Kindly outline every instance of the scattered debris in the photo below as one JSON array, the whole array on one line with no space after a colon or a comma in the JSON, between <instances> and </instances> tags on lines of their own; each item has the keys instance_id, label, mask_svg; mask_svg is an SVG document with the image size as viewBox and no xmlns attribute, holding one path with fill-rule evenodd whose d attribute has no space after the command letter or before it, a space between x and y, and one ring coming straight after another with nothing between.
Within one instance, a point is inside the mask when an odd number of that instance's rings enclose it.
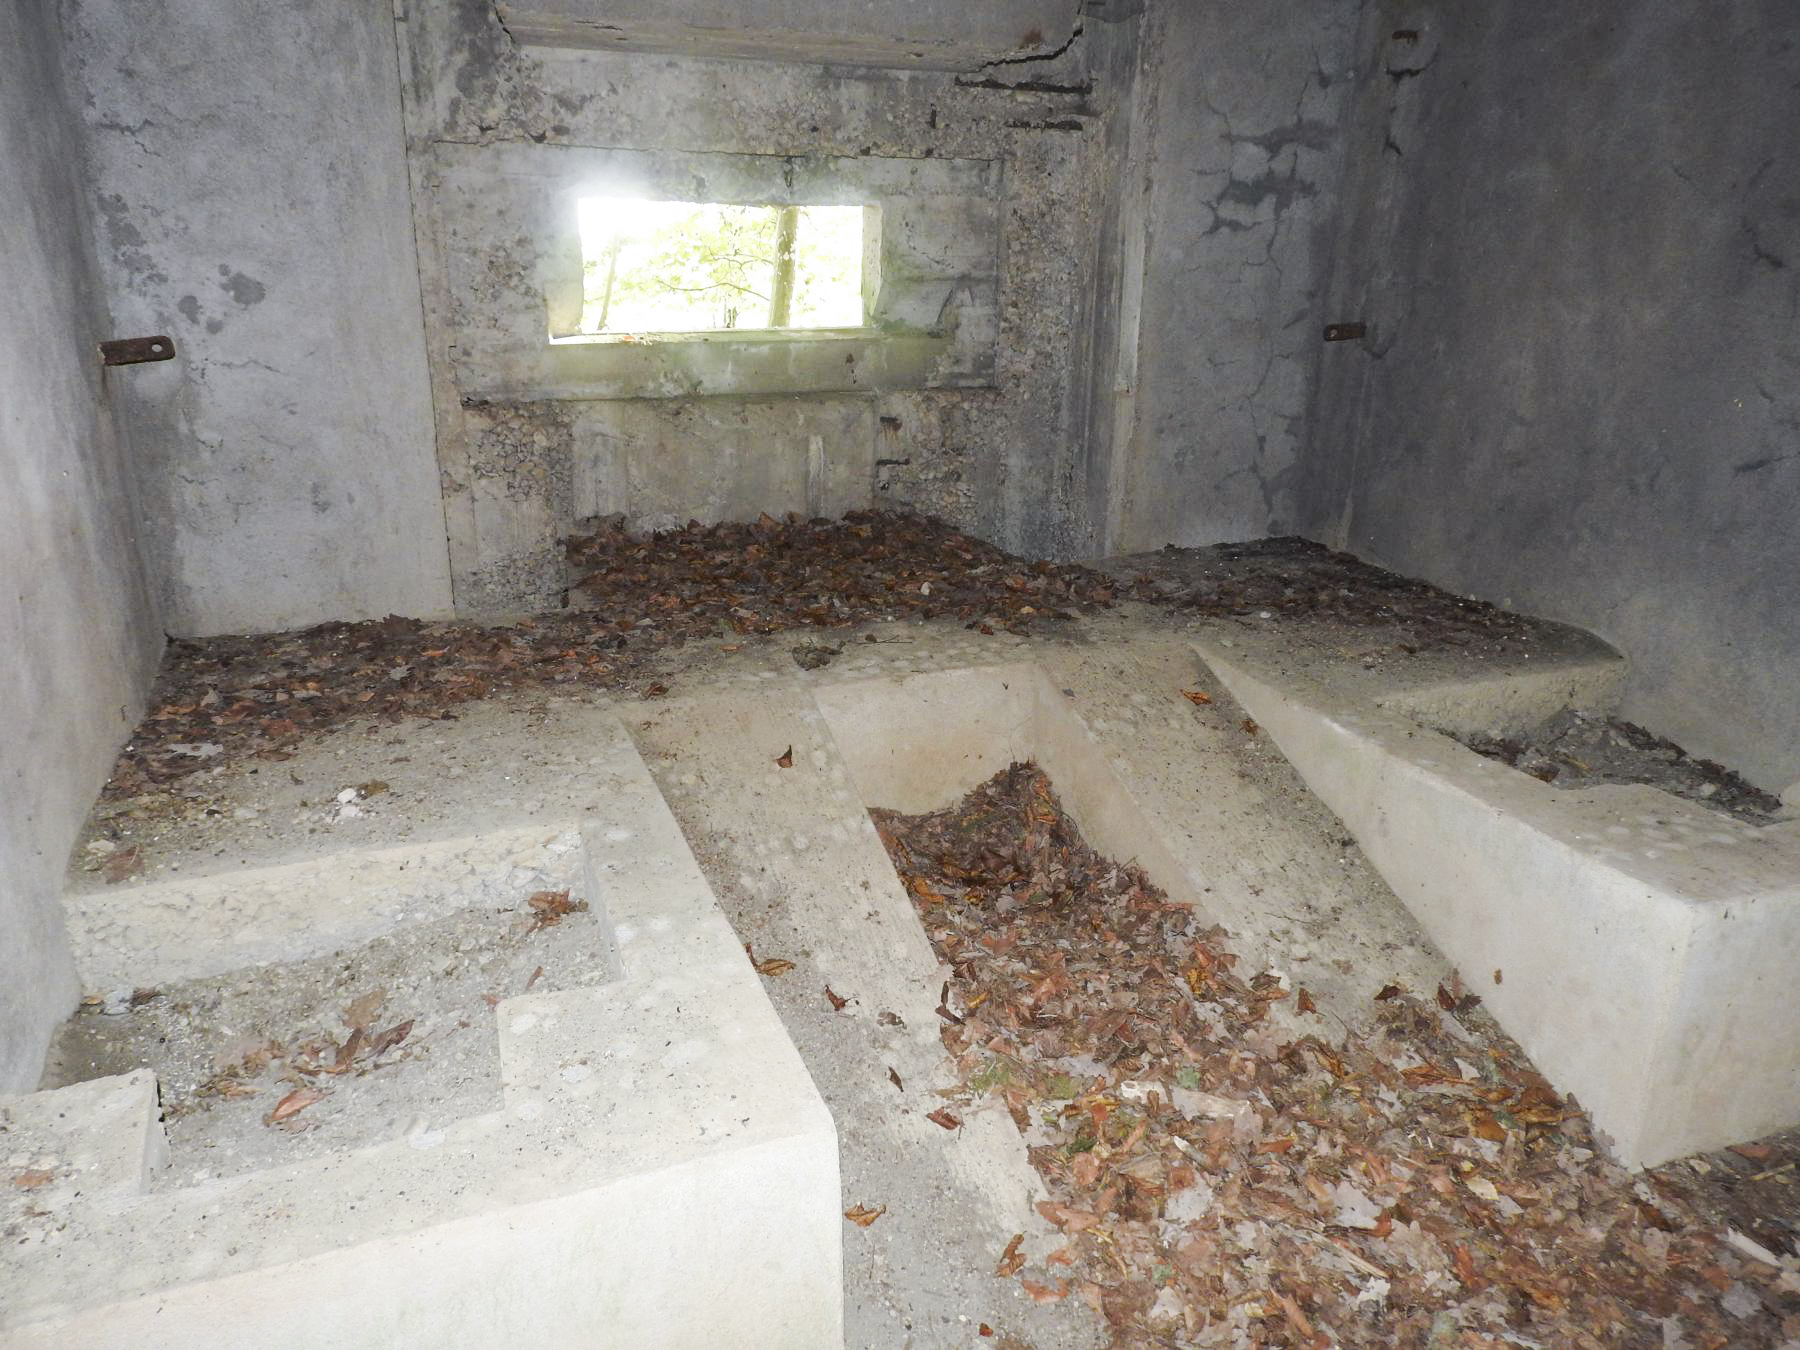
<instances>
[{"instance_id":1,"label":"scattered debris","mask_svg":"<svg viewBox=\"0 0 1800 1350\"><path fill-rule=\"evenodd\" d=\"M573 913L585 913L588 909L588 902L584 900L571 900L569 889L552 891L546 890L536 892L529 896L528 905L533 914L527 932L534 932L560 923L563 918Z\"/></svg>"},{"instance_id":2,"label":"scattered debris","mask_svg":"<svg viewBox=\"0 0 1800 1350\"><path fill-rule=\"evenodd\" d=\"M1459 736L1467 747L1561 789L1580 789L1602 784L1645 784L1754 824L1768 824L1783 814L1782 802L1718 763L1690 756L1678 745L1629 721L1566 709L1545 722L1512 736Z\"/></svg>"},{"instance_id":3,"label":"scattered debris","mask_svg":"<svg viewBox=\"0 0 1800 1350\"><path fill-rule=\"evenodd\" d=\"M802 669L813 670L824 668L836 657L842 654L842 648L813 642L806 642L793 647L791 653L796 664Z\"/></svg>"},{"instance_id":4,"label":"scattered debris","mask_svg":"<svg viewBox=\"0 0 1800 1350\"><path fill-rule=\"evenodd\" d=\"M361 944L289 962L89 996L56 1033L41 1087L53 1088L147 1067L156 1073L173 1165L152 1175L153 1189L171 1189L363 1146L491 1110L500 1105L498 1038L484 991L583 988L612 978L607 926L573 906L555 927L526 941L533 919L503 904L471 907L394 930Z\"/></svg>"},{"instance_id":5,"label":"scattered debris","mask_svg":"<svg viewBox=\"0 0 1800 1350\"><path fill-rule=\"evenodd\" d=\"M1279 978L1241 976L1223 938L1132 868L1089 851L1036 767L1015 764L947 811L918 817L871 812L939 954L952 968L960 1018L939 1029L969 1101L990 1096L1010 1112L1052 1197L1039 1209L1068 1239L1039 1269L1012 1268L1027 1298L1052 1303L1073 1294L1105 1316L1118 1345L1662 1345L1664 1318L1678 1318L1690 1345L1776 1345L1800 1328L1800 1282L1760 1235L1731 1246L1670 1179L1682 1163L1648 1174L1650 1185L1604 1160L1580 1111L1557 1096L1470 996L1453 984L1422 1000L1391 984L1376 994L1379 1033L1335 1047L1298 1027Z\"/></svg>"}]
</instances>

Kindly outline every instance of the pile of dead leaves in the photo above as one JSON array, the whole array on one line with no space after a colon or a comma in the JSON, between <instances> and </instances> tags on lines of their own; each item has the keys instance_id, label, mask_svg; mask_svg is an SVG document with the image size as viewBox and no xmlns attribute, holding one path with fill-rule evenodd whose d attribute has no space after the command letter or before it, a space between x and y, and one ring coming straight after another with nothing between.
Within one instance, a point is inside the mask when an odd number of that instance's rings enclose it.
<instances>
[{"instance_id":1,"label":"pile of dead leaves","mask_svg":"<svg viewBox=\"0 0 1800 1350\"><path fill-rule=\"evenodd\" d=\"M648 537L615 526L567 542L575 598L627 634L649 629L652 640L680 639L724 629L740 634L776 632L800 627L843 628L878 619L952 619L975 627L1023 632L1033 619L1060 618L1112 602L1122 583L1084 568L1023 560L922 515L854 510L840 520L762 517L752 524L698 525Z\"/></svg>"},{"instance_id":2,"label":"pile of dead leaves","mask_svg":"<svg viewBox=\"0 0 1800 1350\"><path fill-rule=\"evenodd\" d=\"M1447 989L1426 1000L1391 987L1380 991L1375 1035L1338 1045L1305 1030L1312 1000L1268 974L1243 979L1219 939L1137 872L1088 851L1037 768L1015 765L947 812L919 817L873 815L939 953L956 971L943 1033L969 1099L998 1098L1012 1115L1053 1198L1041 1210L1068 1238L1042 1268L1027 1268L1017 1243L997 1254L999 1275L1018 1278L1033 1299L1082 1298L1105 1317L1122 1346L1771 1346L1800 1333L1800 1276L1741 1256L1655 1173L1636 1180L1600 1157L1583 1116L1557 1097L1470 997Z\"/></svg>"},{"instance_id":3,"label":"pile of dead leaves","mask_svg":"<svg viewBox=\"0 0 1800 1350\"><path fill-rule=\"evenodd\" d=\"M284 760L303 737L360 720L453 717L458 706L503 691L628 685L659 652L697 639L805 628L843 628L886 619L952 619L981 632L1022 631L1034 621L1106 606L1124 584L1080 568L1022 560L924 517L894 512L854 512L841 521L765 520L640 536L615 527L568 541L576 608L500 624L427 622L397 617L358 623L331 623L292 633L171 642L145 717L115 766L105 799L130 798L220 764L250 757Z\"/></svg>"}]
</instances>

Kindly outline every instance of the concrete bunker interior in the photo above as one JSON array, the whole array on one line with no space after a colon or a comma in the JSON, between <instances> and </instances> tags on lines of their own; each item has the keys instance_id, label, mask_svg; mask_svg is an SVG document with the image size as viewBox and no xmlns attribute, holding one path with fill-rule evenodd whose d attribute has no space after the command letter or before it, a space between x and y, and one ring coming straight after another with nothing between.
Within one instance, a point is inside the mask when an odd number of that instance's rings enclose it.
<instances>
[{"instance_id":1,"label":"concrete bunker interior","mask_svg":"<svg viewBox=\"0 0 1800 1350\"><path fill-rule=\"evenodd\" d=\"M1800 1341L1796 1211L1778 1202L1800 1112L1800 1027L1785 995L1800 946L1800 335L1799 20L1776 0L1689 15L1643 1L1593 13L1517 0L1466 13L1398 0L1306 0L1277 12L1159 0L1006 0L998 4L534 0L387 5L9 0L0 22L0 315L0 703L11 713L0 821L0 1344L893 1345L1175 1343L1425 1344L1429 1334L1543 1338L1546 1319L1595 1317L1594 1344ZM1453 1066L1528 1057L1581 1122L1534 1123L1491 1103L1437 1180L1523 1230L1550 1206L1515 1169L1548 1156L1642 1205L1671 1204L1670 1178L1723 1178L1766 1208L1676 1209L1624 1233L1656 1283L1705 1266L1711 1294L1646 1293L1597 1257L1553 1295L1423 1209L1299 1122L1200 1162L1169 1144L1159 1234L1143 1306L1051 1256L1105 1248L1016 1123L956 1080L939 1033L958 1004L865 809L933 810L1017 759L1041 764L1090 844L1226 930L1242 976L1268 974L1267 1074L1310 1035L1338 1056L1414 1017L1459 1048L1399 1066L1405 1093L1499 1091ZM439 925L442 970L504 948L505 987L469 989L485 1067L458 1103L405 1104L314 1155L170 1163L155 1075L44 1072L61 1027L122 1027L186 980L241 985ZM604 195L768 210L752 264L782 275L781 223L827 207L863 213L859 322L806 329L729 314L717 331L593 333L579 202ZM1656 754L1706 762L1688 800L1643 785L1545 783L1458 743L1509 740L1570 709L1648 728ZM368 1056L412 1011L396 987L366 1028L346 1023L334 987L287 1039L382 1090L429 1060L430 1018ZM1279 1239L1232 1208L1234 1168L1322 1207ZM261 1149L320 1104L261 1123L300 1088L351 1079L268 1073L236 1105ZM590 908L540 926L530 897L566 892ZM583 933L567 971L528 949ZM1011 1235L1026 1265L994 1278Z\"/></svg>"}]
</instances>

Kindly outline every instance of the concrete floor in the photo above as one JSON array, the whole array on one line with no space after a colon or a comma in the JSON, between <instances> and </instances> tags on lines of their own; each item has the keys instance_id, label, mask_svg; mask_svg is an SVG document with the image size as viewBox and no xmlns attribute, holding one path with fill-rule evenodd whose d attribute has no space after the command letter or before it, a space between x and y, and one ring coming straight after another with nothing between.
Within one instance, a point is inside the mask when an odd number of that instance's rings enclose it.
<instances>
[{"instance_id":1,"label":"concrete floor","mask_svg":"<svg viewBox=\"0 0 1800 1350\"><path fill-rule=\"evenodd\" d=\"M596 784L594 740L579 729L604 710L628 733L736 936L756 957L794 963L761 984L837 1124L842 1206L886 1207L868 1228L842 1224L845 1337L848 1346L923 1347L995 1344L979 1328L1043 1349L1101 1344L1104 1328L1075 1302L1037 1306L991 1271L1013 1232L1041 1253L1052 1235L1031 1207L1042 1193L1004 1112L976 1112L953 1134L924 1120L947 1078L933 1014L942 975L863 811L870 804L916 810L943 805L1012 758L1038 757L1097 847L1137 859L1169 890L1225 924L1248 969L1272 968L1305 985L1345 1034L1364 1029L1374 992L1390 982L1428 991L1453 972L1340 824L1194 655L1194 638L1256 655L1261 670L1333 671L1352 684L1425 703L1446 683L1481 676L1499 701L1561 669L1605 682L1611 654L1585 636L1550 627L1420 648L1379 626L1257 612L1222 619L1125 608L1040 637L978 636L953 625L886 624L832 636L844 653L818 672L796 667L793 634L683 649L669 659L669 698L515 696L464 707L454 721L344 727L314 738L283 764L229 764L196 781L181 809L110 821L146 849L146 886L185 886L240 869L313 863L352 849L419 847L482 832L605 817L608 795ZM341 790L376 779L389 785L349 818L331 808ZM71 874L74 910L108 889L94 873ZM1212 695L1204 707L1182 697L1185 689Z\"/></svg>"}]
</instances>

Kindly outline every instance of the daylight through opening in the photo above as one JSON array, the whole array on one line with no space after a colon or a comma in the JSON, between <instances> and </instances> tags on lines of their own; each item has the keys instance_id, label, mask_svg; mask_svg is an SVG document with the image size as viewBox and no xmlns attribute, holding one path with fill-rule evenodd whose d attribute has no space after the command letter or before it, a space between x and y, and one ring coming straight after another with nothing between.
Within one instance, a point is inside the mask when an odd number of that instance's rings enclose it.
<instances>
[{"instance_id":1,"label":"daylight through opening","mask_svg":"<svg viewBox=\"0 0 1800 1350\"><path fill-rule=\"evenodd\" d=\"M861 205L746 205L589 196L578 202L584 288L581 332L589 335L861 327L865 321L863 274L866 217L874 214Z\"/></svg>"}]
</instances>

